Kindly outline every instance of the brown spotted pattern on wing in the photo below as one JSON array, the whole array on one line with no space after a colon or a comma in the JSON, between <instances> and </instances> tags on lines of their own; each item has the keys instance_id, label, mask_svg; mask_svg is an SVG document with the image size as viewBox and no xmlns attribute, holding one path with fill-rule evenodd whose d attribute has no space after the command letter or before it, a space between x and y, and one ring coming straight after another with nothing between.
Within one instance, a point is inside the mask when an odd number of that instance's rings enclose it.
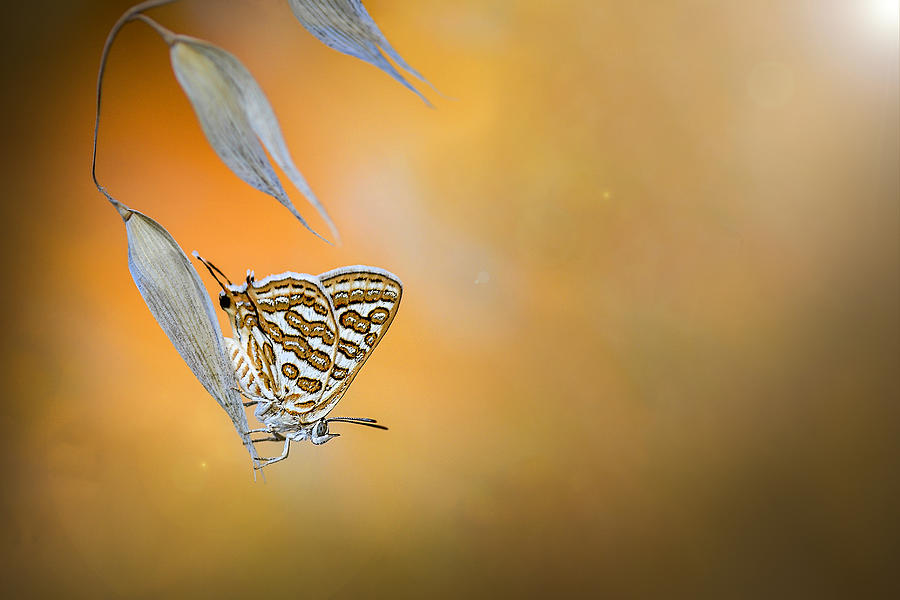
<instances>
[{"instance_id":1,"label":"brown spotted pattern on wing","mask_svg":"<svg viewBox=\"0 0 900 600\"><path fill-rule=\"evenodd\" d=\"M296 379L299 375L299 369L294 365L290 363L284 363L281 368L281 372L287 379L291 380Z\"/></svg>"},{"instance_id":2,"label":"brown spotted pattern on wing","mask_svg":"<svg viewBox=\"0 0 900 600\"><path fill-rule=\"evenodd\" d=\"M264 349L265 340L262 345L258 340L256 335L248 338L245 352L256 372L255 374L261 382L265 390L271 394L275 394L277 390L277 381L273 376L272 368L274 363Z\"/></svg>"},{"instance_id":3,"label":"brown spotted pattern on wing","mask_svg":"<svg viewBox=\"0 0 900 600\"><path fill-rule=\"evenodd\" d=\"M283 313L293 308L301 310L310 309L318 315L320 319L328 317L331 312L329 303L315 284L310 281L286 276L259 286L254 285L251 289L259 310L266 313Z\"/></svg>"},{"instance_id":4,"label":"brown spotted pattern on wing","mask_svg":"<svg viewBox=\"0 0 900 600\"><path fill-rule=\"evenodd\" d=\"M324 344L331 345L334 343L334 332L321 321L308 321L299 314L293 310L289 310L284 313L285 322L298 331L307 338L321 338Z\"/></svg>"},{"instance_id":5,"label":"brown spotted pattern on wing","mask_svg":"<svg viewBox=\"0 0 900 600\"><path fill-rule=\"evenodd\" d=\"M255 309L245 293L235 286L229 288L232 299L231 306L226 310L232 322L233 338L232 355L235 345L244 359L233 358L232 360L239 378L252 376L259 389L242 387L242 391L249 397L256 399L273 399L277 388L277 379L273 370L272 353L265 352L264 346L269 340L259 326L259 320ZM245 366L249 366L248 375L241 375Z\"/></svg>"},{"instance_id":6,"label":"brown spotted pattern on wing","mask_svg":"<svg viewBox=\"0 0 900 600\"><path fill-rule=\"evenodd\" d=\"M241 299L246 299L249 310L253 311L253 318L246 317L240 322L256 325L246 333L250 339L262 337L266 341L261 341L261 365L265 373L272 372L273 390L279 407L292 414L302 414L313 408L319 402L327 378L333 367L337 338L337 326L330 301L318 282L310 276L287 274L271 277L264 283L250 282Z\"/></svg>"},{"instance_id":7,"label":"brown spotted pattern on wing","mask_svg":"<svg viewBox=\"0 0 900 600\"><path fill-rule=\"evenodd\" d=\"M338 343L338 352L339 352L349 359L355 359L359 357L361 353L361 350L359 345L345 339L341 338Z\"/></svg>"},{"instance_id":8,"label":"brown spotted pattern on wing","mask_svg":"<svg viewBox=\"0 0 900 600\"><path fill-rule=\"evenodd\" d=\"M330 369L332 364L331 358L323 350L314 349L308 341L299 336L283 336L281 340L281 345L284 350L293 354L296 359L307 362L312 367L323 373L327 373Z\"/></svg>"},{"instance_id":9,"label":"brown spotted pattern on wing","mask_svg":"<svg viewBox=\"0 0 900 600\"><path fill-rule=\"evenodd\" d=\"M321 380L304 377L299 377L297 380L297 386L301 389L311 394L317 392L321 390L323 386Z\"/></svg>"},{"instance_id":10,"label":"brown spotted pattern on wing","mask_svg":"<svg viewBox=\"0 0 900 600\"><path fill-rule=\"evenodd\" d=\"M332 370L326 382L324 391L311 416L317 418L328 413L340 399L390 325L396 313L402 293L402 286L397 278L383 271L360 267L353 271L345 273L340 270L319 275L323 286L330 296L335 309L338 337Z\"/></svg>"},{"instance_id":11,"label":"brown spotted pattern on wing","mask_svg":"<svg viewBox=\"0 0 900 600\"><path fill-rule=\"evenodd\" d=\"M335 366L332 371L330 378L339 381L345 379L349 373L348 369Z\"/></svg>"},{"instance_id":12,"label":"brown spotted pattern on wing","mask_svg":"<svg viewBox=\"0 0 900 600\"><path fill-rule=\"evenodd\" d=\"M263 377L253 361L239 343L227 336L224 340L227 354L235 371L240 391L245 396L249 398L267 400L273 400L274 396L271 391L271 387L265 385Z\"/></svg>"}]
</instances>

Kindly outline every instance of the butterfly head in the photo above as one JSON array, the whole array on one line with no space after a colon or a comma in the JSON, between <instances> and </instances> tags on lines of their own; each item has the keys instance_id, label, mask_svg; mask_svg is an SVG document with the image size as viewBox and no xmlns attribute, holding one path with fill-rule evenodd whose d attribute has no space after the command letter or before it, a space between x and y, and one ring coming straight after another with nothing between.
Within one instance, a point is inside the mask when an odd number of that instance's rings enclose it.
<instances>
[{"instance_id":1,"label":"butterfly head","mask_svg":"<svg viewBox=\"0 0 900 600\"><path fill-rule=\"evenodd\" d=\"M326 419L322 419L312 424L309 430L309 440L315 445L321 445L340 435L341 434L331 433L328 430L328 422Z\"/></svg>"},{"instance_id":2,"label":"butterfly head","mask_svg":"<svg viewBox=\"0 0 900 600\"><path fill-rule=\"evenodd\" d=\"M193 256L199 260L207 269L221 289L219 293L219 305L229 316L233 324L237 326L236 317L236 310L237 300L235 295L237 289L220 269L194 251ZM220 275L226 283L219 279ZM250 277L248 273L248 282L250 281Z\"/></svg>"},{"instance_id":3,"label":"butterfly head","mask_svg":"<svg viewBox=\"0 0 900 600\"><path fill-rule=\"evenodd\" d=\"M237 307L239 300L236 293L225 288L219 292L218 302L220 307L227 313L234 332L240 331L240 318L238 314Z\"/></svg>"},{"instance_id":4,"label":"butterfly head","mask_svg":"<svg viewBox=\"0 0 900 600\"><path fill-rule=\"evenodd\" d=\"M222 309L232 317L234 317L235 313L235 300L233 296L230 292L224 290L219 292L219 304Z\"/></svg>"},{"instance_id":5,"label":"butterfly head","mask_svg":"<svg viewBox=\"0 0 900 600\"><path fill-rule=\"evenodd\" d=\"M290 426L283 428L276 426L275 430L279 431L283 435L296 442L307 440L311 441L315 445L321 445L341 434L331 433L328 430L328 422L325 418L309 424L303 424Z\"/></svg>"}]
</instances>

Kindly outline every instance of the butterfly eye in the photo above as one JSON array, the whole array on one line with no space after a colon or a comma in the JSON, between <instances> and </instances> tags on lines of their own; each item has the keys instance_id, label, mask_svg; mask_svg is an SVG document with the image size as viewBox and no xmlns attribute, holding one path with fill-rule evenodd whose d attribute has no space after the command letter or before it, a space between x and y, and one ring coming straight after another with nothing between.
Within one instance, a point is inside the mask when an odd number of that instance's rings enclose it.
<instances>
[{"instance_id":1,"label":"butterfly eye","mask_svg":"<svg viewBox=\"0 0 900 600\"><path fill-rule=\"evenodd\" d=\"M228 310L231 306L231 300L229 296L221 292L219 296L219 301L221 308Z\"/></svg>"}]
</instances>

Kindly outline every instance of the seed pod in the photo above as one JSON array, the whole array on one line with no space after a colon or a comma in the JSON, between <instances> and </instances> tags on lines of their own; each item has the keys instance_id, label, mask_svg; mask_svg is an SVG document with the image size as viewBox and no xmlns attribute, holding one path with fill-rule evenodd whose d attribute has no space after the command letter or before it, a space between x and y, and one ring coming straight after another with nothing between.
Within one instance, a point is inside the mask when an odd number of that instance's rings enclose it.
<instances>
[{"instance_id":1,"label":"seed pod","mask_svg":"<svg viewBox=\"0 0 900 600\"><path fill-rule=\"evenodd\" d=\"M285 206L308 229L323 240L328 241L309 226L286 194L263 149L262 144L292 182L315 208L327 223L335 240L339 240L338 232L327 212L294 164L286 145L272 107L258 84L249 72L232 54L207 42L186 36L174 35L170 44L170 56L175 75L191 103L209 142L219 157L233 172L250 185L272 196Z\"/></svg>"},{"instance_id":2,"label":"seed pod","mask_svg":"<svg viewBox=\"0 0 900 600\"><path fill-rule=\"evenodd\" d=\"M169 233L157 222L143 214L119 204L115 205L126 224L129 270L150 311L188 366L200 382L227 413L256 464L259 458L249 436L249 430L233 370L224 352L224 342L212 303L199 276L187 257Z\"/></svg>"},{"instance_id":3,"label":"seed pod","mask_svg":"<svg viewBox=\"0 0 900 600\"><path fill-rule=\"evenodd\" d=\"M288 0L295 15L305 29L326 45L338 51L370 63L380 68L416 94L431 108L431 103L397 71L381 52L383 51L402 68L421 81L433 87L423 76L414 69L394 50L367 11L360 0Z\"/></svg>"}]
</instances>

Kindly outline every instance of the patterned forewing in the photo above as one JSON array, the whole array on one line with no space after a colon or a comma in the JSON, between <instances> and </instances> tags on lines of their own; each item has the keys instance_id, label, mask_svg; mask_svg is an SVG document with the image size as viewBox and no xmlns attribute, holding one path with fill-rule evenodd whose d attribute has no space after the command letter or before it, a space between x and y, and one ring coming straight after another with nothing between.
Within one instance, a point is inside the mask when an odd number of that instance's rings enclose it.
<instances>
[{"instance_id":1,"label":"patterned forewing","mask_svg":"<svg viewBox=\"0 0 900 600\"><path fill-rule=\"evenodd\" d=\"M277 380L275 394L287 412L304 416L316 406L323 395L326 383L334 365L337 337L335 315L328 297L318 281L312 277L292 273L268 277L260 282L253 282L246 292L258 315L258 328L267 338L263 348L264 363L271 357Z\"/></svg>"},{"instance_id":2,"label":"patterned forewing","mask_svg":"<svg viewBox=\"0 0 900 600\"><path fill-rule=\"evenodd\" d=\"M397 311L402 293L402 284L392 273L378 269L359 266L340 269L318 276L334 307L338 336L333 369L325 384L324 392L311 418L319 418L328 413L341 398L371 353L387 331Z\"/></svg>"}]
</instances>

